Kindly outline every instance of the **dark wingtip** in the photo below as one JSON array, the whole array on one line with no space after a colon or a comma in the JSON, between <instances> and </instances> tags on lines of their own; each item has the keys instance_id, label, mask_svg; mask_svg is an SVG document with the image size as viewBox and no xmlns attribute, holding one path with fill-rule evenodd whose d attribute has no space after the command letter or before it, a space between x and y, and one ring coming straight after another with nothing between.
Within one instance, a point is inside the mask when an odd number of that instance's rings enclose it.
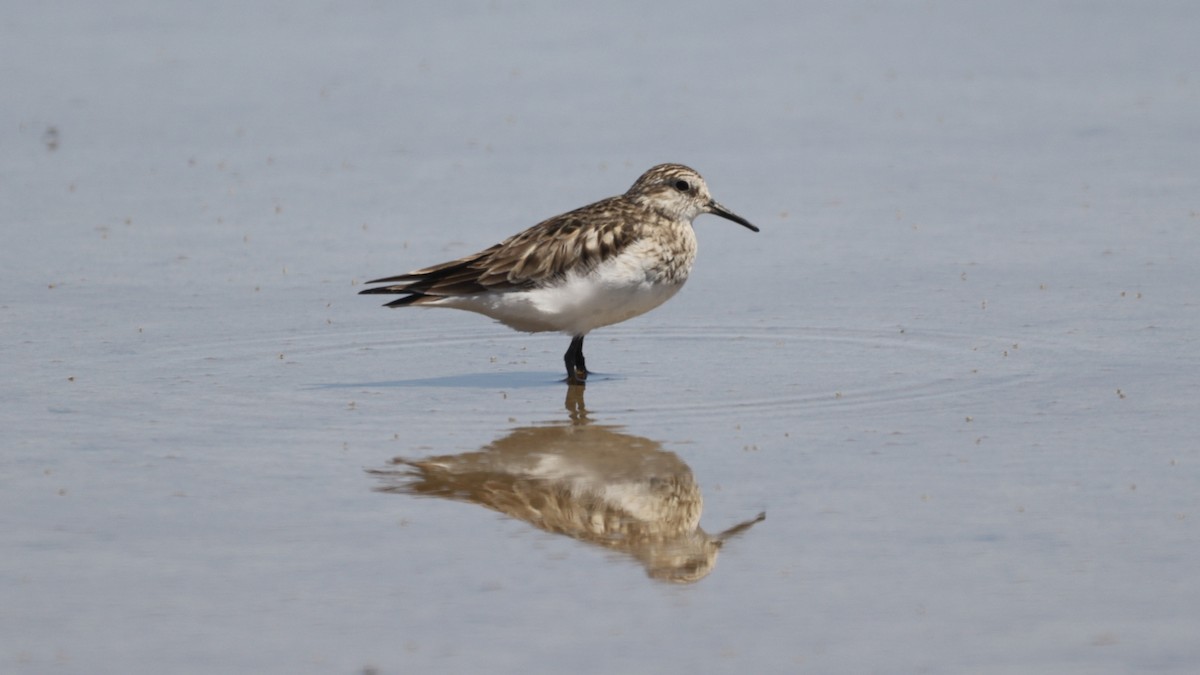
<instances>
[{"instance_id":1,"label":"dark wingtip","mask_svg":"<svg viewBox=\"0 0 1200 675\"><path fill-rule=\"evenodd\" d=\"M384 287L379 287L366 289L359 291L358 295L387 294L396 294L406 292L391 286L386 286Z\"/></svg>"},{"instance_id":2,"label":"dark wingtip","mask_svg":"<svg viewBox=\"0 0 1200 675\"><path fill-rule=\"evenodd\" d=\"M399 286L392 285L365 289L358 292L358 295L374 295L383 294L404 296L384 304L385 307L399 307L408 305L428 296L427 294L416 291Z\"/></svg>"},{"instance_id":3,"label":"dark wingtip","mask_svg":"<svg viewBox=\"0 0 1200 675\"><path fill-rule=\"evenodd\" d=\"M425 294L413 293L413 294L402 297L387 303L383 306L391 308L406 306L412 304L421 299L427 297Z\"/></svg>"}]
</instances>

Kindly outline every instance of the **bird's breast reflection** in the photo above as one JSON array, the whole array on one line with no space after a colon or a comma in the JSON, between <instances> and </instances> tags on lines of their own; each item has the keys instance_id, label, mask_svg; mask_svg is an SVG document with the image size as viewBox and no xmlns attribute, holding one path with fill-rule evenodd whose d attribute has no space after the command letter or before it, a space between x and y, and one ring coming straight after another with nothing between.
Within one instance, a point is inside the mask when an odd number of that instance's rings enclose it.
<instances>
[{"instance_id":1,"label":"bird's breast reflection","mask_svg":"<svg viewBox=\"0 0 1200 675\"><path fill-rule=\"evenodd\" d=\"M583 403L583 386L570 386L567 399L570 421L518 428L477 451L418 459L395 458L387 469L370 470L382 483L374 488L379 492L432 496L478 504L543 529L634 556L654 579L691 583L710 574L723 541L765 518L763 514L714 536L699 528L703 497L688 465L656 441L620 432L618 427L591 423Z\"/></svg>"}]
</instances>

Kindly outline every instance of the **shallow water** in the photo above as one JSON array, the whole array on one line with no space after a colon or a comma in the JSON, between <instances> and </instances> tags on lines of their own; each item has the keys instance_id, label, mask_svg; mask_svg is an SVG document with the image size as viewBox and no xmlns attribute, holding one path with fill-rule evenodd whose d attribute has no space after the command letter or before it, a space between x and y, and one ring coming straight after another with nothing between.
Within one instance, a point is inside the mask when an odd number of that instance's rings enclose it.
<instances>
[{"instance_id":1,"label":"shallow water","mask_svg":"<svg viewBox=\"0 0 1200 675\"><path fill-rule=\"evenodd\" d=\"M1192 673L1200 659L1197 411L1200 76L1191 5L763 4L760 12L671 4L545 10L499 4L432 9L227 4L195 10L129 2L16 12L2 24L2 177L0 456L0 670L7 672L913 672ZM362 281L466 254L553 214L624 190L646 167L680 160L702 171L717 199L763 228L758 235L710 216L696 221L701 253L688 287L654 313L588 336L589 385L574 391L560 381L566 337L516 334L477 316L442 310L386 310L357 294Z\"/></svg>"}]
</instances>

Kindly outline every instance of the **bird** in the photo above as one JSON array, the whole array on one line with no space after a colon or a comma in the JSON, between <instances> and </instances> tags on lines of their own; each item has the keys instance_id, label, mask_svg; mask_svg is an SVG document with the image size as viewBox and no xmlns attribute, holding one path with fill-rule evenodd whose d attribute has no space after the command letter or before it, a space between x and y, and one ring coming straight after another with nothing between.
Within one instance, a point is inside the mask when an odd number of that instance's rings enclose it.
<instances>
[{"instance_id":1,"label":"bird","mask_svg":"<svg viewBox=\"0 0 1200 675\"><path fill-rule=\"evenodd\" d=\"M568 384L584 384L589 373L583 352L584 338L594 329L622 322L650 311L674 296L687 281L698 249L692 221L701 214L713 214L759 233L759 228L714 200L698 171L678 163L657 164L642 174L624 194L610 197L545 220L482 251L444 263L366 282L384 285L362 290L360 294L385 294L402 296L383 305L392 308L412 306L451 308L476 312L522 332L562 332L572 338L564 357Z\"/></svg>"}]
</instances>

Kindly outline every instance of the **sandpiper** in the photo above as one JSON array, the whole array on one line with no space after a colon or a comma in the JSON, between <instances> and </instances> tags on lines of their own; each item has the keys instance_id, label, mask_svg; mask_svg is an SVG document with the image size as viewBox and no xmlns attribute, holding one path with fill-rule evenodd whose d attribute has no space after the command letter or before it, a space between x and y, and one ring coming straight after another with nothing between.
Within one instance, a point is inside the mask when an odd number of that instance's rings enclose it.
<instances>
[{"instance_id":1,"label":"sandpiper","mask_svg":"<svg viewBox=\"0 0 1200 675\"><path fill-rule=\"evenodd\" d=\"M546 220L491 247L459 259L367 283L388 285L362 290L361 294L391 294L403 296L384 305L388 307L418 306L456 308L480 313L521 332L557 331L573 337L564 358L568 383L581 384L588 374L582 349L584 337L593 329L625 321L657 307L677 293L689 276L697 246L691 221L706 212L723 217L756 232L758 228L713 200L702 177L694 169L678 164L661 164L646 171L625 194L611 197Z\"/></svg>"}]
</instances>

